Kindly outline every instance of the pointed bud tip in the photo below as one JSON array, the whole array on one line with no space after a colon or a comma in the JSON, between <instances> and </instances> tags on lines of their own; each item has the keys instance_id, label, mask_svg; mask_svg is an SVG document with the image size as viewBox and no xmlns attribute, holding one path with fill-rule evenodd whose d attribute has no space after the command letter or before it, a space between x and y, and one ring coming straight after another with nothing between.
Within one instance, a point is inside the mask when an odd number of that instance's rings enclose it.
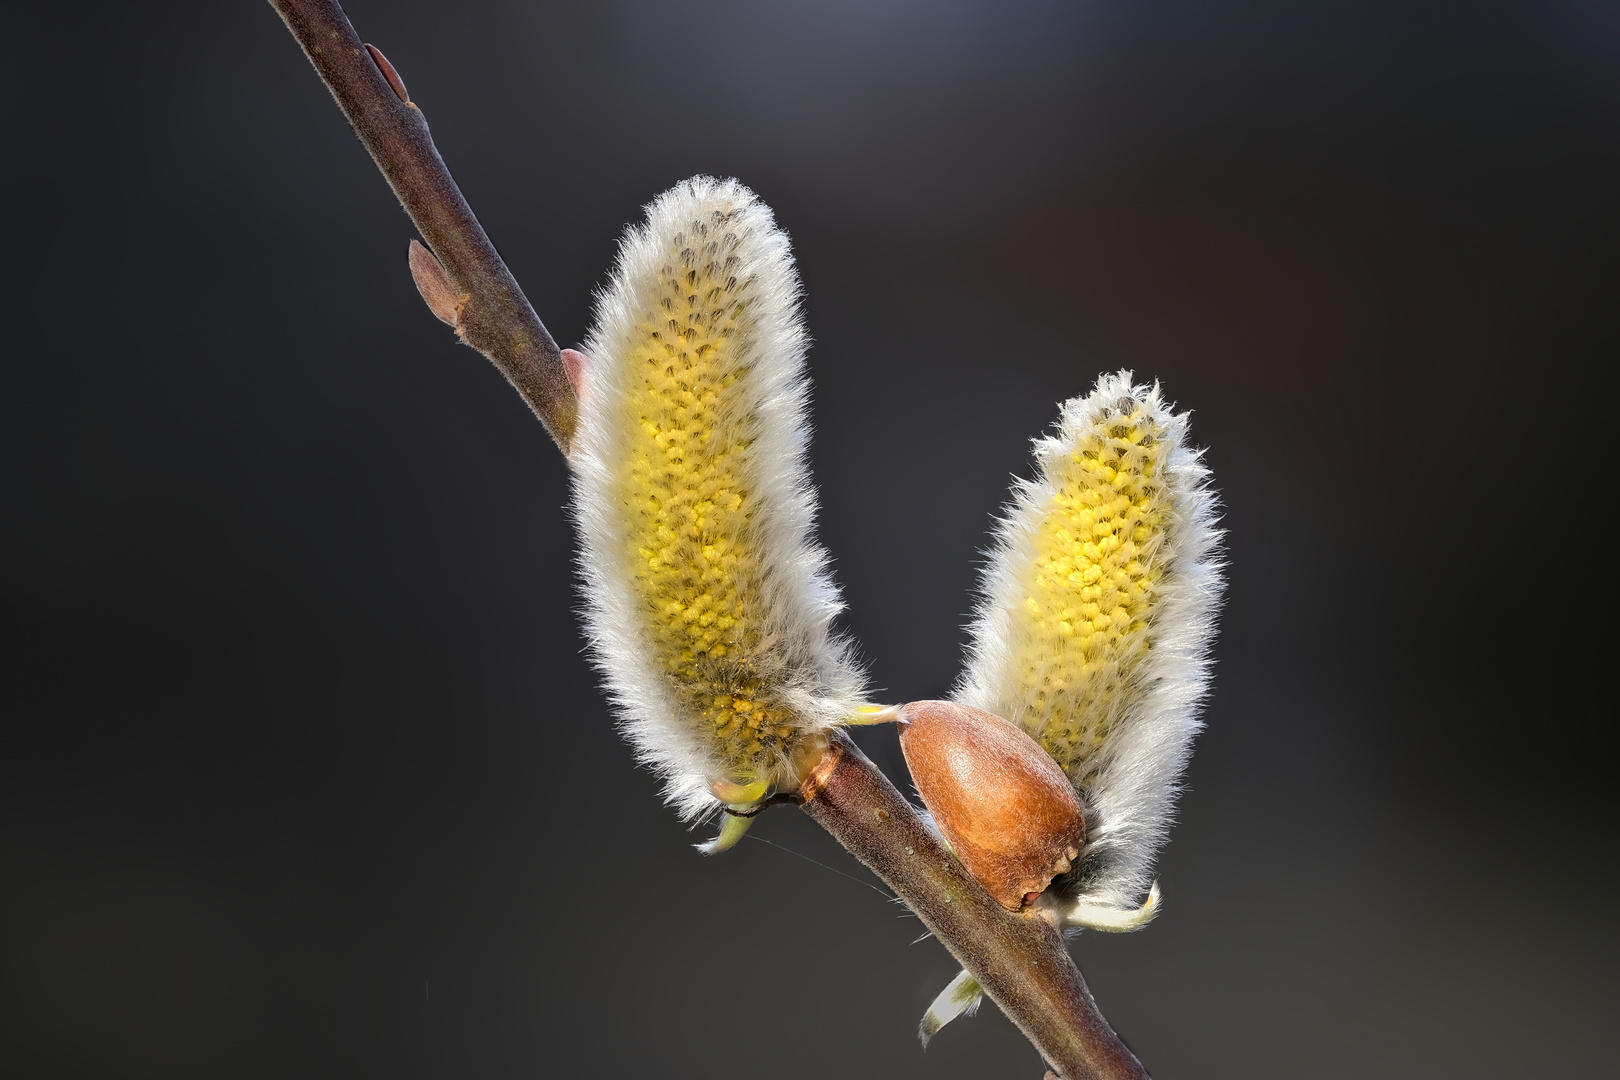
<instances>
[{"instance_id":1,"label":"pointed bud tip","mask_svg":"<svg viewBox=\"0 0 1620 1080\"><path fill-rule=\"evenodd\" d=\"M400 101L408 105L412 103L407 90L400 76L380 50L366 42L365 47L382 75Z\"/></svg>"}]
</instances>

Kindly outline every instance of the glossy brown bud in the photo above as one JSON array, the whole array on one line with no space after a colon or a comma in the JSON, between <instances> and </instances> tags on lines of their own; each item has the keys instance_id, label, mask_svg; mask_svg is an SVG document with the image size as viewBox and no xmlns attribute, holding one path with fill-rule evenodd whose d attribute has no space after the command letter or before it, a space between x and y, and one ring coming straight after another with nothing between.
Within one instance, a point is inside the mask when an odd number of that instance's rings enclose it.
<instances>
[{"instance_id":1,"label":"glossy brown bud","mask_svg":"<svg viewBox=\"0 0 1620 1080\"><path fill-rule=\"evenodd\" d=\"M1084 842L1085 822L1076 792L1056 762L1018 726L985 711L946 701L922 701L904 705L899 719L900 744L920 796L956 855L998 904L1017 912L1047 888L1053 877L1068 870Z\"/></svg>"}]
</instances>

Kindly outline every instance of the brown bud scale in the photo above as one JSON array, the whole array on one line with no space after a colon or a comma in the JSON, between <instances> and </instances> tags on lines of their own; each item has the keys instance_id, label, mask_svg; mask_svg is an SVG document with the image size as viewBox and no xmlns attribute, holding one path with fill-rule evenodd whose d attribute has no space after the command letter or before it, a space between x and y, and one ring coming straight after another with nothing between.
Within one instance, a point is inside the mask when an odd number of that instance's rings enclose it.
<instances>
[{"instance_id":1,"label":"brown bud scale","mask_svg":"<svg viewBox=\"0 0 1620 1080\"><path fill-rule=\"evenodd\" d=\"M900 719L900 744L919 794L962 864L1000 905L1017 912L1045 890L1055 875L1068 871L1086 836L1083 812L1073 786L1054 760L1018 726L987 712L947 701L920 701L902 707Z\"/></svg>"}]
</instances>

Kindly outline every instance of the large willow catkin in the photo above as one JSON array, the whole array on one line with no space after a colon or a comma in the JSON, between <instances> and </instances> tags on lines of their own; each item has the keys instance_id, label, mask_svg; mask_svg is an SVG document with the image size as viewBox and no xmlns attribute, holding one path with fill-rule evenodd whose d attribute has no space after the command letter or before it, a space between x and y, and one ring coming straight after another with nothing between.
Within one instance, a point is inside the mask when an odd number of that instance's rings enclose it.
<instances>
[{"instance_id":1,"label":"large willow catkin","mask_svg":"<svg viewBox=\"0 0 1620 1080\"><path fill-rule=\"evenodd\" d=\"M815 497L806 474L805 335L797 308L798 282L785 236L753 193L738 183L699 177L677 186L648 207L646 222L628 233L586 349L581 418L572 459L592 653L619 707L623 727L642 757L665 776L669 799L687 816L712 808L716 786L766 786L792 781L799 752L857 707L861 682L844 643L828 633L840 599L825 570L825 553L811 540Z\"/></svg>"}]
</instances>

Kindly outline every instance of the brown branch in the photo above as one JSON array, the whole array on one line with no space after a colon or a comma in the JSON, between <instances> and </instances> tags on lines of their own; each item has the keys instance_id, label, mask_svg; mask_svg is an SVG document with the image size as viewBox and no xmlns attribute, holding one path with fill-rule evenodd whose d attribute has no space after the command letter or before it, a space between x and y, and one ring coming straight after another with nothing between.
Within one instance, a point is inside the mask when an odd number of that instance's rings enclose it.
<instances>
[{"instance_id":1,"label":"brown branch","mask_svg":"<svg viewBox=\"0 0 1620 1080\"><path fill-rule=\"evenodd\" d=\"M827 755L805 784L803 809L900 896L1065 1080L1148 1080L1146 1071L1108 1025L1065 946L1061 933L1039 914L1014 914L1001 907L936 839L913 807L842 732L838 732Z\"/></svg>"},{"instance_id":2,"label":"brown branch","mask_svg":"<svg viewBox=\"0 0 1620 1080\"><path fill-rule=\"evenodd\" d=\"M525 400L566 455L576 426L577 404L559 350L475 217L436 149L421 111L405 98L404 84L390 66L360 40L336 0L270 0L319 74L443 269L443 279L458 296L454 325L459 336L491 360ZM413 259L414 277L423 279Z\"/></svg>"},{"instance_id":3,"label":"brown branch","mask_svg":"<svg viewBox=\"0 0 1620 1080\"><path fill-rule=\"evenodd\" d=\"M1146 1080L1147 1074L1102 1017L1059 932L1037 914L1014 915L996 903L929 831L916 811L841 731L801 792L802 808L895 891L1026 1035L1063 1080ZM409 102L404 84L385 59L362 43L335 0L270 0L328 87L433 252L412 250L409 265L429 307L497 365L536 413L566 454L573 435L577 405L562 355L484 233L437 152L419 110Z\"/></svg>"}]
</instances>

